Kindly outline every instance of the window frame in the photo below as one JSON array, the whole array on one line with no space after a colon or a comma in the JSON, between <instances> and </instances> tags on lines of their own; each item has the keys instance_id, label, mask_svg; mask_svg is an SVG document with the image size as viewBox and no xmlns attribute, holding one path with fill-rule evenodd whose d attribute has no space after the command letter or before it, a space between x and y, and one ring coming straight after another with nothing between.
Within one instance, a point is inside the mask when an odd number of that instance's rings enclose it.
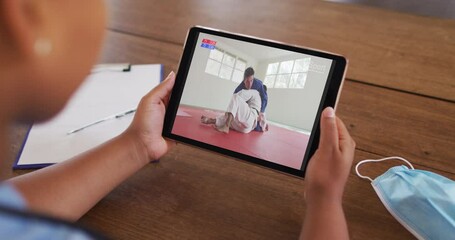
<instances>
[{"instance_id":1,"label":"window frame","mask_svg":"<svg viewBox=\"0 0 455 240\"><path fill-rule=\"evenodd\" d=\"M302 89L305 87L309 70L309 66L311 62L311 58L307 57L303 58L300 58L296 59L279 61L268 63L267 66L266 74L264 78L264 83L268 88L283 89ZM305 74L305 77L304 82L302 87L292 87L290 86L292 79L293 75L304 74ZM305 68L301 71L296 71L296 62L300 60L307 61L308 61L308 68ZM292 61L292 69L290 73L286 72L280 72L281 67L283 63L289 62ZM287 76L285 75L289 75L287 79L284 87L279 86L278 88L277 86L277 81L279 76ZM278 64L278 65L275 72L273 73L268 74L270 66L270 65L274 64ZM266 79L270 77L273 77L273 87L271 84L267 83Z\"/></svg>"},{"instance_id":2,"label":"window frame","mask_svg":"<svg viewBox=\"0 0 455 240\"><path fill-rule=\"evenodd\" d=\"M215 47L215 49L223 54L220 62L218 59L211 58L210 54L209 54L205 68L204 72L210 75L215 76L221 79L230 81L238 83L240 83L244 79L239 82L234 79L235 73L236 71L242 73L242 78L243 78L243 72L245 71L248 61L243 58L242 58L231 52L219 47ZM213 61L219 64L219 67L216 76L214 73L208 72L207 71L207 67L209 63L209 61ZM221 74L223 66L224 66L231 69L229 78L222 77ZM234 60L233 66L226 64L224 60L226 55L231 57L235 59ZM240 62L241 61L244 65L244 69L242 69L238 67L238 62Z\"/></svg>"}]
</instances>

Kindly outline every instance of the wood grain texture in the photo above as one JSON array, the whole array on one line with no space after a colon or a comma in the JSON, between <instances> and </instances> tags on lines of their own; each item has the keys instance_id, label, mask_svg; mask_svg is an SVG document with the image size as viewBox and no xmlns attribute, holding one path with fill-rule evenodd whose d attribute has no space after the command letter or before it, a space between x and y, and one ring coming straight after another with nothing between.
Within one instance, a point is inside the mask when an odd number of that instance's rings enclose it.
<instances>
[{"instance_id":1,"label":"wood grain texture","mask_svg":"<svg viewBox=\"0 0 455 240\"><path fill-rule=\"evenodd\" d=\"M351 239L415 239L415 237L404 228L386 209L379 199L368 180L362 179L356 176L354 168L352 170L345 189L343 204L350 232ZM389 162L374 163L362 165L359 169L361 174L375 178L394 166L403 165L402 161L393 160ZM357 149L353 167L361 160L366 159L374 159L381 158L381 155L371 154ZM455 180L455 174L437 170L413 163L415 168L434 172Z\"/></svg>"},{"instance_id":2,"label":"wood grain texture","mask_svg":"<svg viewBox=\"0 0 455 240\"><path fill-rule=\"evenodd\" d=\"M299 233L305 209L303 202L303 181L221 156L183 145L179 145L158 164L149 166L117 189L83 218L82 222L121 239L151 238L166 239L296 239ZM454 179L455 166L450 159L454 159L454 142L455 126L455 109L452 103L352 81L346 81L337 113L344 119L358 145L356 161L367 158L377 158L390 155L401 155L410 159L417 168L430 170ZM368 182L351 173L346 190L344 205L352 239L413 239L412 235L403 228L385 209ZM125 61L130 60L137 63L163 62L168 70L175 69L181 53L181 45L109 31L104 58ZM364 174L376 177L397 162L373 166L366 166L362 168Z\"/></svg>"},{"instance_id":3,"label":"wood grain texture","mask_svg":"<svg viewBox=\"0 0 455 240\"><path fill-rule=\"evenodd\" d=\"M433 168L455 172L455 163L450 159L455 159L455 123L455 104L435 99L422 97L417 95L392 90L348 80L344 86L338 108L338 113L345 121L352 135L357 142L357 147L362 150L382 155L400 155L408 158L412 161ZM167 71L174 70L181 55L181 46L169 43L161 43L157 41L114 32L109 32L103 58L108 59L113 53L115 61L126 61L130 59L136 63L147 63L162 62L166 67Z\"/></svg>"},{"instance_id":4,"label":"wood grain texture","mask_svg":"<svg viewBox=\"0 0 455 240\"><path fill-rule=\"evenodd\" d=\"M378 87L374 87L350 81L347 81L344 86L338 110L339 115L346 123L351 134L357 142L357 148L369 152L385 156L402 156L415 163L436 169L455 173L455 150L455 104L411 94Z\"/></svg>"},{"instance_id":5,"label":"wood grain texture","mask_svg":"<svg viewBox=\"0 0 455 240\"><path fill-rule=\"evenodd\" d=\"M264 233L271 239L289 239L296 238L300 231L303 209L303 180L268 170L184 145L179 144L156 164L151 164L118 188L83 218L81 222L97 228L120 239L264 239ZM104 215L100 219L99 212Z\"/></svg>"},{"instance_id":6,"label":"wood grain texture","mask_svg":"<svg viewBox=\"0 0 455 240\"><path fill-rule=\"evenodd\" d=\"M151 164L116 189L79 221L84 224L119 239L298 239L305 211L304 200L304 181L299 179L209 152L180 144L157 163ZM348 180L344 201L344 206L350 232L352 239L413 239L412 235L399 224L384 208L368 181L358 178L353 170ZM389 167L402 163L397 161L390 163L382 163L377 166L367 165L361 168L363 174L377 176ZM367 158L377 158L381 156L356 150L356 161ZM454 179L455 175L436 171ZM415 164L415 168L424 169L428 168Z\"/></svg>"},{"instance_id":7,"label":"wood grain texture","mask_svg":"<svg viewBox=\"0 0 455 240\"><path fill-rule=\"evenodd\" d=\"M109 62L111 63L126 62L133 64L163 64L166 72L177 71L178 65L182 52L182 46L158 41L146 39L125 34L107 31L106 38L100 58L99 62Z\"/></svg>"},{"instance_id":8,"label":"wood grain texture","mask_svg":"<svg viewBox=\"0 0 455 240\"><path fill-rule=\"evenodd\" d=\"M236 0L231 1L137 0L132 1L110 0L111 18L110 29L138 35L162 41L183 44L187 29L193 25L202 25L316 48L343 54L350 59L349 78L373 84L448 100L455 102L455 21L417 16L361 6L331 3L313 0L297 0L283 1L261 0L246 1Z\"/></svg>"},{"instance_id":9,"label":"wood grain texture","mask_svg":"<svg viewBox=\"0 0 455 240\"><path fill-rule=\"evenodd\" d=\"M296 239L300 231L305 209L303 202L304 181L226 157L180 144L156 164L151 164L116 189L79 221L117 239ZM346 81L337 113L345 120L357 143L356 162L362 159L398 154L409 158L417 168L430 170L455 179L455 169L453 161L454 153L454 105L447 102L351 81ZM368 182L359 178L352 173L346 189L344 205L352 239L414 239L411 235L392 217L382 205ZM169 43L109 31L100 62L164 63L167 72L176 68L181 52L181 45ZM16 154L26 130L25 125L13 128L11 136L14 141L11 156ZM389 167L399 162L362 167L362 173L375 177L381 174ZM8 177L24 173L29 171L9 172Z\"/></svg>"},{"instance_id":10,"label":"wood grain texture","mask_svg":"<svg viewBox=\"0 0 455 240\"><path fill-rule=\"evenodd\" d=\"M177 69L187 28L195 23L346 54L351 61L348 77L352 79L345 82L337 113L345 122L357 143L355 163L363 159L397 155L408 158L417 169L429 170L455 180L455 102L454 86L455 46L455 21L421 17L358 6L339 5L310 0L300 1L295 0L285 1L258 0L246 1L177 1L135 0L127 1L109 0L112 18L100 62L128 62L136 64L163 63L167 72ZM79 222L116 239L298 239L304 215L304 180L289 176L213 153L179 144L157 163L150 164L113 191L82 218ZM352 170L349 177L343 202L351 239L415 239L385 209L368 181L358 178ZM12 164L26 132L26 126L15 126L11 131L12 143L6 164ZM376 177L392 166L402 164L397 161L372 165L366 165L361 168L363 174ZM3 176L10 177L28 172L2 168Z\"/></svg>"}]
</instances>

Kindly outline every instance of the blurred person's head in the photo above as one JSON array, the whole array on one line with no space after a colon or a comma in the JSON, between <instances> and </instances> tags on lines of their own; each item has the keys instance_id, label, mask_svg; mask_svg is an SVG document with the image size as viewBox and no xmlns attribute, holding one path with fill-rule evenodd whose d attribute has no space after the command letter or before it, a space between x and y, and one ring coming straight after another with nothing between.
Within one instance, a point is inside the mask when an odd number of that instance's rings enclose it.
<instances>
[{"instance_id":1,"label":"blurred person's head","mask_svg":"<svg viewBox=\"0 0 455 240\"><path fill-rule=\"evenodd\" d=\"M253 83L254 77L254 69L251 67L246 68L244 74L244 78L243 82L245 86L246 89L251 89Z\"/></svg>"},{"instance_id":2,"label":"blurred person's head","mask_svg":"<svg viewBox=\"0 0 455 240\"><path fill-rule=\"evenodd\" d=\"M1 112L0 121L42 121L50 118L60 111L91 69L92 65L96 62L103 38L106 18L104 0L82 0L78 1L62 0L1 0L0 5L0 108Z\"/></svg>"}]
</instances>

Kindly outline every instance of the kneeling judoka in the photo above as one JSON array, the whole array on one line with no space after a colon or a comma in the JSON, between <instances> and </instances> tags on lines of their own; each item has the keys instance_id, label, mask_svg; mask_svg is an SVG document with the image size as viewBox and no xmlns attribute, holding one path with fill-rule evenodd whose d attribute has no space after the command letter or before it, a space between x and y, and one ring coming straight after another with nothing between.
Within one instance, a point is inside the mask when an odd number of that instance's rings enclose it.
<instances>
[{"instance_id":1,"label":"kneeling judoka","mask_svg":"<svg viewBox=\"0 0 455 240\"><path fill-rule=\"evenodd\" d=\"M224 115L219 116L215 118L210 118L205 116L201 116L201 122L205 124L214 124L216 130L221 132L228 133L230 128L243 133L249 133L256 127L258 122L265 131L269 130L266 122L265 115L260 113L259 109L261 108L261 99L258 91L253 89L244 89L232 95L230 102Z\"/></svg>"}]
</instances>

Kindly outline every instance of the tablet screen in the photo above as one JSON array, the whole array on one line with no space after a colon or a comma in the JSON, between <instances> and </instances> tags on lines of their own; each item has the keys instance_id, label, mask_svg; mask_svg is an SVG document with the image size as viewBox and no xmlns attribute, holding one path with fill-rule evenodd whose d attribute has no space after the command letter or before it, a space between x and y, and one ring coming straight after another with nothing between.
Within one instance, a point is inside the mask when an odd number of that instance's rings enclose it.
<instances>
[{"instance_id":1,"label":"tablet screen","mask_svg":"<svg viewBox=\"0 0 455 240\"><path fill-rule=\"evenodd\" d=\"M311 137L317 133L319 114L324 105L333 105L342 79L333 80L337 56L315 51L237 35L197 28L193 28L188 37L168 110L164 132L165 136L181 141L296 175L302 176L309 156L312 155L311 146L317 138ZM332 92L332 102L324 102L332 82L337 82L336 92Z\"/></svg>"}]
</instances>

